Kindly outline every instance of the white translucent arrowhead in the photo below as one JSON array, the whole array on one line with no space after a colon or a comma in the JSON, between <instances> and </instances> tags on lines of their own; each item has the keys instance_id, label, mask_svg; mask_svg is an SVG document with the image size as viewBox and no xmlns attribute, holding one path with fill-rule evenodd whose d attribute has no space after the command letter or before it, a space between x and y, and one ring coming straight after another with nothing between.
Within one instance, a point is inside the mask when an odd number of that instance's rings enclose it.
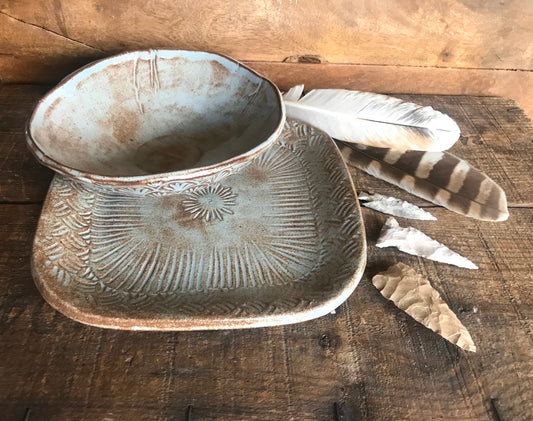
<instances>
[{"instance_id":1,"label":"white translucent arrowhead","mask_svg":"<svg viewBox=\"0 0 533 421\"><path fill-rule=\"evenodd\" d=\"M412 227L402 228L394 218L389 217L385 223L381 231L376 245L381 248L390 247L395 247L404 252L410 254L423 257L431 260L449 264L469 269L479 269L474 263L418 230Z\"/></svg>"}]
</instances>

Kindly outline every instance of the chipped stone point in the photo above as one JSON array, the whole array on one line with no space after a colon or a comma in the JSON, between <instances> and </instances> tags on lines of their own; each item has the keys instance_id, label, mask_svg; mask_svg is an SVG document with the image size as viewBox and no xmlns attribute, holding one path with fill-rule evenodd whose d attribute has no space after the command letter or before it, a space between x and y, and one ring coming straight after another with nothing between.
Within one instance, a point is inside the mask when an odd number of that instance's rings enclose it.
<instances>
[{"instance_id":1,"label":"chipped stone point","mask_svg":"<svg viewBox=\"0 0 533 421\"><path fill-rule=\"evenodd\" d=\"M451 250L446 246L431 238L422 232L412 227L402 228L394 217L389 217L382 228L376 246L381 248L390 247L395 247L404 252L410 254L423 257L431 260L449 264L468 269L478 269L478 266L466 258Z\"/></svg>"},{"instance_id":2,"label":"chipped stone point","mask_svg":"<svg viewBox=\"0 0 533 421\"><path fill-rule=\"evenodd\" d=\"M438 220L432 214L415 205L400 199L375 193L360 192L358 197L362 205L368 208L387 214L410 219L425 220Z\"/></svg>"},{"instance_id":3,"label":"chipped stone point","mask_svg":"<svg viewBox=\"0 0 533 421\"><path fill-rule=\"evenodd\" d=\"M437 333L450 342L468 351L476 352L476 347L468 331L457 317L444 301L438 292L431 285L429 281L406 264L400 262L373 277L372 282L384 297L394 302L396 306L408 314L423 325Z\"/></svg>"}]
</instances>

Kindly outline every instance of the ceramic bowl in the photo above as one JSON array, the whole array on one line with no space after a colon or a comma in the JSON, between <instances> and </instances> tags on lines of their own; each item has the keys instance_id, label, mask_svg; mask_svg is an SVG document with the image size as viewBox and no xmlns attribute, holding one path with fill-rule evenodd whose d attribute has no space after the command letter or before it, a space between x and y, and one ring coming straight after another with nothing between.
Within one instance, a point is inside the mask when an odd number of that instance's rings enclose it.
<instances>
[{"instance_id":1,"label":"ceramic bowl","mask_svg":"<svg viewBox=\"0 0 533 421\"><path fill-rule=\"evenodd\" d=\"M192 184L221 179L243 166L273 143L281 132L285 119L285 112L280 93L274 84L239 62L217 54L202 52L167 50L151 50L126 53L92 63L69 76L39 102L28 123L27 138L30 149L41 163L64 175L86 182L142 194L154 186L166 186L165 192L179 191Z\"/></svg>"}]
</instances>

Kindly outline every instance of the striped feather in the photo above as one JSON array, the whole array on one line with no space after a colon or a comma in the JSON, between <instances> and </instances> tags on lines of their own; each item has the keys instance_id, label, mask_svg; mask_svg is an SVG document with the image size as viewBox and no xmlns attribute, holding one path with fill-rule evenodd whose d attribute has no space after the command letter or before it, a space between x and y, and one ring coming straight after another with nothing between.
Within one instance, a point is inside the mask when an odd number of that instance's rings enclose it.
<instances>
[{"instance_id":1,"label":"striped feather","mask_svg":"<svg viewBox=\"0 0 533 421\"><path fill-rule=\"evenodd\" d=\"M471 166L465 161L449 153L444 152L402 151L393 149L369 147L342 142L338 142L344 158L348 164L364 171L369 174L402 188L412 194L466 216L487 221L505 221L508 217L508 213L506 197L504 191L491 179L487 175Z\"/></svg>"}]
</instances>

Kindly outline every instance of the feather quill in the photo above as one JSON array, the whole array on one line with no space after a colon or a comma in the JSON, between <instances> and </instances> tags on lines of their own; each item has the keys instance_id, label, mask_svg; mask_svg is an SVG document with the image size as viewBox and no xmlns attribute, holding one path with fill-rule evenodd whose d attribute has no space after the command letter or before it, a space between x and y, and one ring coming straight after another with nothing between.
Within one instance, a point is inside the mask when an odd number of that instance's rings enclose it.
<instances>
[{"instance_id":1,"label":"feather quill","mask_svg":"<svg viewBox=\"0 0 533 421\"><path fill-rule=\"evenodd\" d=\"M406 150L440 151L448 149L459 139L460 131L455 121L448 116L430 107L424 107L384 95L339 89L314 89L302 97L303 85L297 85L284 94L287 117L301 120L323 130L335 139L378 147L385 147Z\"/></svg>"},{"instance_id":2,"label":"feather quill","mask_svg":"<svg viewBox=\"0 0 533 421\"><path fill-rule=\"evenodd\" d=\"M350 165L360 169L376 177L402 188L412 194L466 216L487 221L505 221L508 217L507 201L504 191L491 179L487 175L471 166L465 161L447 152L400 151L394 149L367 147L350 143L338 142L345 161Z\"/></svg>"},{"instance_id":3,"label":"feather quill","mask_svg":"<svg viewBox=\"0 0 533 421\"><path fill-rule=\"evenodd\" d=\"M300 99L303 93L304 87L302 83L301 85L299 85L295 86L285 93L283 94L283 98L285 102L289 101L296 102Z\"/></svg>"}]
</instances>

